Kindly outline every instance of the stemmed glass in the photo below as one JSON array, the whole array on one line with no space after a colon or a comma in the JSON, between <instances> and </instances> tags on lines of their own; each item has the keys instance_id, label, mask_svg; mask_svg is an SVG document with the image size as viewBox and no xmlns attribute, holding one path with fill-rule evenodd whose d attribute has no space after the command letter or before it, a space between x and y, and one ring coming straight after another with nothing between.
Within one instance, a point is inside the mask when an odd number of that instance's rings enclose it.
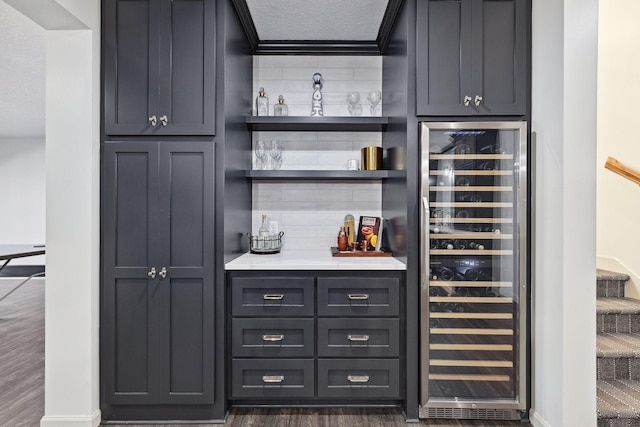
<instances>
[{"instance_id":1,"label":"stemmed glass","mask_svg":"<svg viewBox=\"0 0 640 427\"><path fill-rule=\"evenodd\" d=\"M269 152L270 158L271 156L272 162L271 160L272 169L280 169L282 162L282 156L284 149L282 143L276 140L272 140L270 145Z\"/></svg>"},{"instance_id":2,"label":"stemmed glass","mask_svg":"<svg viewBox=\"0 0 640 427\"><path fill-rule=\"evenodd\" d=\"M377 106L381 100L381 92L379 91L373 91L368 94L368 95L367 99L371 105L370 112L371 110L371 116L377 116Z\"/></svg>"},{"instance_id":3,"label":"stemmed glass","mask_svg":"<svg viewBox=\"0 0 640 427\"><path fill-rule=\"evenodd\" d=\"M265 141L260 140L255 143L254 152L257 160L256 163L256 170L262 170L267 169L269 152L269 144Z\"/></svg>"},{"instance_id":4,"label":"stemmed glass","mask_svg":"<svg viewBox=\"0 0 640 427\"><path fill-rule=\"evenodd\" d=\"M348 109L350 116L362 116L362 107L360 103L360 96L359 92L355 91L347 94Z\"/></svg>"}]
</instances>

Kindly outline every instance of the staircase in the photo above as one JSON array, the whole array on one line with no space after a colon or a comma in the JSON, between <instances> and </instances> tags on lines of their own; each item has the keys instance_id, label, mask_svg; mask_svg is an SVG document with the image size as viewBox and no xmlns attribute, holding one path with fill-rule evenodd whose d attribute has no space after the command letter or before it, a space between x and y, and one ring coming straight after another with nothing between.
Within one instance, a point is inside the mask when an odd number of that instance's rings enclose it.
<instances>
[{"instance_id":1,"label":"staircase","mask_svg":"<svg viewBox=\"0 0 640 427\"><path fill-rule=\"evenodd\" d=\"M598 427L640 427L640 301L625 297L625 284L629 280L629 276L604 270L597 270L597 399Z\"/></svg>"}]
</instances>

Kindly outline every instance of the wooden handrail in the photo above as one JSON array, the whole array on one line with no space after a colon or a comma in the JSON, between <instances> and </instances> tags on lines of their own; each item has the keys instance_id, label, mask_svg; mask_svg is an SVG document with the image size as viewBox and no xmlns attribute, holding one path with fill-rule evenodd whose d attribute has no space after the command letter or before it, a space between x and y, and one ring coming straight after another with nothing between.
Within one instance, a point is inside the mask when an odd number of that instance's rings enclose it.
<instances>
[{"instance_id":1,"label":"wooden handrail","mask_svg":"<svg viewBox=\"0 0 640 427\"><path fill-rule=\"evenodd\" d=\"M622 164L612 157L608 157L604 167L623 177L628 179L636 184L640 185L640 172L637 171Z\"/></svg>"}]
</instances>

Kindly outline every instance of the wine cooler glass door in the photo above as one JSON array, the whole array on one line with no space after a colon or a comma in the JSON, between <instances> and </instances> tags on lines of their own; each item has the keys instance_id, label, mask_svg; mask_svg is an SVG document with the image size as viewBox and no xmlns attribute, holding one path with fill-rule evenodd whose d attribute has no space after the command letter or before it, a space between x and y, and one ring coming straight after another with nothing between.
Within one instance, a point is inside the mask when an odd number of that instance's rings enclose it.
<instances>
[{"instance_id":1,"label":"wine cooler glass door","mask_svg":"<svg viewBox=\"0 0 640 427\"><path fill-rule=\"evenodd\" d=\"M484 122L480 123L423 123L421 129L422 171L422 300L421 349L422 401L423 407L442 408L477 408L524 409L526 384L526 233L527 227L526 122Z\"/></svg>"}]
</instances>

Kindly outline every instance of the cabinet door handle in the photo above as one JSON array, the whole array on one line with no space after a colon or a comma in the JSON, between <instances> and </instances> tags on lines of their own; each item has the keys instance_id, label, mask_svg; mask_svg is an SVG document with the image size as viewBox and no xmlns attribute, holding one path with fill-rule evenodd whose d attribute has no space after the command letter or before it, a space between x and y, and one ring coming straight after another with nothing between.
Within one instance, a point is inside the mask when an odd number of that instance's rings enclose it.
<instances>
[{"instance_id":1,"label":"cabinet door handle","mask_svg":"<svg viewBox=\"0 0 640 427\"><path fill-rule=\"evenodd\" d=\"M278 335L263 335L262 338L263 341L275 342L284 340L284 335L282 334Z\"/></svg>"},{"instance_id":2,"label":"cabinet door handle","mask_svg":"<svg viewBox=\"0 0 640 427\"><path fill-rule=\"evenodd\" d=\"M467 107L469 106L472 99L470 96L466 95L465 96L463 102L465 107Z\"/></svg>"},{"instance_id":3,"label":"cabinet door handle","mask_svg":"<svg viewBox=\"0 0 640 427\"><path fill-rule=\"evenodd\" d=\"M146 274L151 278L155 278L157 273L157 272L155 267L152 267L150 271Z\"/></svg>"},{"instance_id":4,"label":"cabinet door handle","mask_svg":"<svg viewBox=\"0 0 640 427\"><path fill-rule=\"evenodd\" d=\"M480 106L483 100L482 96L476 95L475 98L474 103L476 107Z\"/></svg>"},{"instance_id":5,"label":"cabinet door handle","mask_svg":"<svg viewBox=\"0 0 640 427\"><path fill-rule=\"evenodd\" d=\"M367 300L369 299L369 295L367 294L348 294L348 299L351 300Z\"/></svg>"},{"instance_id":6,"label":"cabinet door handle","mask_svg":"<svg viewBox=\"0 0 640 427\"><path fill-rule=\"evenodd\" d=\"M162 126L167 126L168 122L168 118L167 115L164 115L160 117L160 119Z\"/></svg>"},{"instance_id":7,"label":"cabinet door handle","mask_svg":"<svg viewBox=\"0 0 640 427\"><path fill-rule=\"evenodd\" d=\"M349 382L354 383L365 383L369 382L369 378L370 379L368 375L348 375L347 378Z\"/></svg>"},{"instance_id":8,"label":"cabinet door handle","mask_svg":"<svg viewBox=\"0 0 640 427\"><path fill-rule=\"evenodd\" d=\"M263 382L266 383L281 383L284 381L285 377L282 375L272 375L270 376L266 375L262 377Z\"/></svg>"},{"instance_id":9,"label":"cabinet door handle","mask_svg":"<svg viewBox=\"0 0 640 427\"><path fill-rule=\"evenodd\" d=\"M353 335L349 334L347 337L349 341L365 342L369 341L370 336L368 335Z\"/></svg>"},{"instance_id":10,"label":"cabinet door handle","mask_svg":"<svg viewBox=\"0 0 640 427\"><path fill-rule=\"evenodd\" d=\"M157 119L156 115L153 115L149 117L149 122L154 128L157 124Z\"/></svg>"},{"instance_id":11,"label":"cabinet door handle","mask_svg":"<svg viewBox=\"0 0 640 427\"><path fill-rule=\"evenodd\" d=\"M161 271L158 273L161 278L166 278L167 274L167 270L166 267L162 267Z\"/></svg>"},{"instance_id":12,"label":"cabinet door handle","mask_svg":"<svg viewBox=\"0 0 640 427\"><path fill-rule=\"evenodd\" d=\"M281 300L284 298L284 294L264 294L263 296L263 300Z\"/></svg>"}]
</instances>

